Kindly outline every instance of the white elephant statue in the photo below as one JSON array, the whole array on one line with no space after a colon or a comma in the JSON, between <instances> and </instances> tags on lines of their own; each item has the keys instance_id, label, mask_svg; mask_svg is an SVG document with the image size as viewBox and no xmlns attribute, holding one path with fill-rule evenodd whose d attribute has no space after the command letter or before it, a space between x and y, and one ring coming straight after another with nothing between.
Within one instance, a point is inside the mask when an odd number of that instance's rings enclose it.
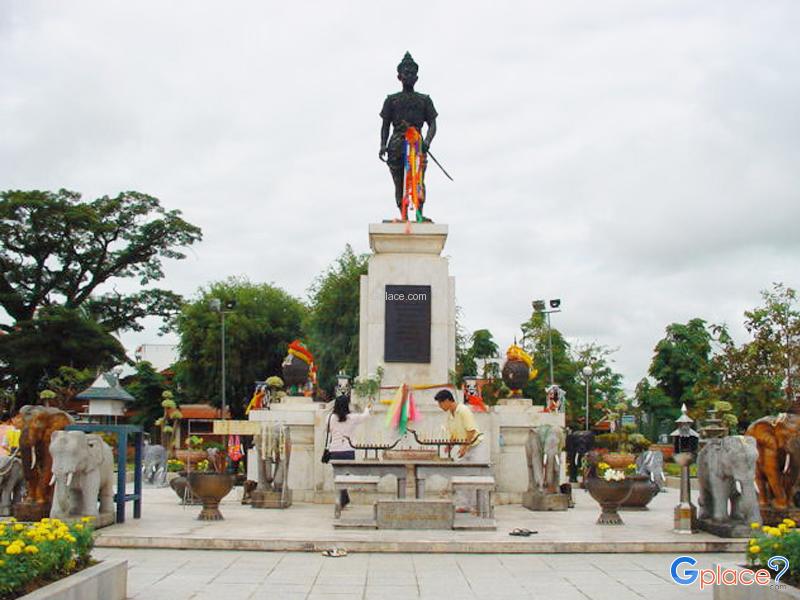
<instances>
[{"instance_id":1,"label":"white elephant statue","mask_svg":"<svg viewBox=\"0 0 800 600\"><path fill-rule=\"evenodd\" d=\"M647 450L639 455L636 460L637 475L647 475L652 483L654 483L658 489L658 492L666 491L665 485L666 481L663 469L663 462L664 464L663 453L659 450Z\"/></svg>"},{"instance_id":2,"label":"white elephant statue","mask_svg":"<svg viewBox=\"0 0 800 600\"><path fill-rule=\"evenodd\" d=\"M559 489L561 466L561 453L564 447L565 436L563 428L553 425L541 425L530 430L526 444L526 455L529 472L529 491L552 494L559 493Z\"/></svg>"},{"instance_id":3,"label":"white elephant statue","mask_svg":"<svg viewBox=\"0 0 800 600\"><path fill-rule=\"evenodd\" d=\"M76 431L57 431L52 434L49 450L52 457L53 473L51 484L55 483L54 497L50 514L51 518L71 518L87 516L97 517L101 513L113 512L113 502L114 462L112 450L99 435Z\"/></svg>"},{"instance_id":4,"label":"white elephant statue","mask_svg":"<svg viewBox=\"0 0 800 600\"><path fill-rule=\"evenodd\" d=\"M722 522L738 522L748 525L753 522L760 523L761 519L755 483L756 462L758 455L755 438L748 436L729 436L721 438L710 439L700 451L697 460L697 477L699 488L699 518ZM729 501L731 506L730 513L728 509Z\"/></svg>"},{"instance_id":5,"label":"white elephant statue","mask_svg":"<svg viewBox=\"0 0 800 600\"><path fill-rule=\"evenodd\" d=\"M166 480L167 474L167 463L168 459L165 447L161 445L152 445L148 443L144 446L143 459L143 478L145 483L164 488L167 484Z\"/></svg>"},{"instance_id":6,"label":"white elephant statue","mask_svg":"<svg viewBox=\"0 0 800 600\"><path fill-rule=\"evenodd\" d=\"M21 459L14 456L0 456L0 517L10 516L12 505L20 501L24 495L25 489L25 482L23 472L23 468Z\"/></svg>"}]
</instances>

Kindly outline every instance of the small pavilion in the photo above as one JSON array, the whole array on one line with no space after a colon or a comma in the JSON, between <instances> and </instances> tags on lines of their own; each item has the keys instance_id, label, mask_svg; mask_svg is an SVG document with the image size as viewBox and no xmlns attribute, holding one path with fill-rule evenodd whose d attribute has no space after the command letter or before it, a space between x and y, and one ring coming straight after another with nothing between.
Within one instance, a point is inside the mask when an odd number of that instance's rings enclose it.
<instances>
[{"instance_id":1,"label":"small pavilion","mask_svg":"<svg viewBox=\"0 0 800 600\"><path fill-rule=\"evenodd\" d=\"M120 417L125 417L127 404L134 402L134 398L121 386L115 373L107 372L98 376L89 388L77 395L75 399L88 402L88 407L85 416L91 421L107 424L116 424Z\"/></svg>"}]
</instances>

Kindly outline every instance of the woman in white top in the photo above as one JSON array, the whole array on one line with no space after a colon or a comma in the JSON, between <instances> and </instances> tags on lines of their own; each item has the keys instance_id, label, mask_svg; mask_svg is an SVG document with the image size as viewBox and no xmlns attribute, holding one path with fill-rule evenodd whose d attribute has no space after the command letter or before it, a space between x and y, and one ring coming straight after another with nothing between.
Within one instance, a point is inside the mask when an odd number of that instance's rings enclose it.
<instances>
[{"instance_id":1,"label":"woman in white top","mask_svg":"<svg viewBox=\"0 0 800 600\"><path fill-rule=\"evenodd\" d=\"M355 460L355 451L349 444L345 437L352 439L356 427L368 418L371 405L367 405L362 413L356 414L350 412L350 397L341 394L335 401L332 413L328 416L329 437L328 449L330 453L331 460ZM340 500L341 507L344 508L350 501L347 489L341 491Z\"/></svg>"}]
</instances>

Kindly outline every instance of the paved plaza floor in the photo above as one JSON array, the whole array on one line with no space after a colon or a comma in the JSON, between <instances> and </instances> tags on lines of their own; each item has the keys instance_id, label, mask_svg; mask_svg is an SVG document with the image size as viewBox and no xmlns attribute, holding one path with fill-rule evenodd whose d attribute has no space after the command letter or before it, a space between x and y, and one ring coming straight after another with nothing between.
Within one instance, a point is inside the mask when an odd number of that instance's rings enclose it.
<instances>
[{"instance_id":1,"label":"paved plaza floor","mask_svg":"<svg viewBox=\"0 0 800 600\"><path fill-rule=\"evenodd\" d=\"M285 510L252 508L240 504L241 488L235 489L221 504L224 521L198 522L199 506L181 506L171 488L144 490L143 518L100 529L97 541L99 547L296 551L318 551L335 545L359 552L527 553L628 552L745 552L745 539L724 539L705 533L682 535L673 532L673 510L678 501L678 491L670 490L657 496L651 503L651 510L639 512L623 511L624 526L600 526L595 523L599 513L599 505L583 490L575 490L576 508L560 512L532 512L518 505L496 506L497 531L466 531L432 530L423 531L366 529L344 530L333 528L333 505L297 503ZM367 515L372 506L350 506L343 514L352 516ZM526 538L508 536L514 528L525 528L539 533Z\"/></svg>"},{"instance_id":2,"label":"paved plaza floor","mask_svg":"<svg viewBox=\"0 0 800 600\"><path fill-rule=\"evenodd\" d=\"M470 600L474 599L613 600L642 599L655 600L712 599L711 589L700 591L698 584L682 588L669 579L669 566L675 554L397 554L369 553L330 558L313 553L254 552L250 551L138 550L101 548L94 551L97 558L124 558L129 564L128 597L145 600L243 600L248 599L301 600ZM696 556L699 568L710 568L714 562L732 560L731 554Z\"/></svg>"}]
</instances>

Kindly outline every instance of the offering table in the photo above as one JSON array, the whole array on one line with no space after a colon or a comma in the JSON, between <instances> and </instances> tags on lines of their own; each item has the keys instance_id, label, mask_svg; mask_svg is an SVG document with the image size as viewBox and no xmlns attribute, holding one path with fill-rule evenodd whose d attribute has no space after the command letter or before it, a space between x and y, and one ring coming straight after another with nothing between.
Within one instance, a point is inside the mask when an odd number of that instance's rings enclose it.
<instances>
[{"instance_id":1,"label":"offering table","mask_svg":"<svg viewBox=\"0 0 800 600\"><path fill-rule=\"evenodd\" d=\"M406 459L404 460L333 460L329 463L333 466L334 476L345 475L377 476L394 475L397 479L397 499L405 499L406 481L410 474L413 478L413 484L416 499L420 500L424 499L426 478L435 475L439 475L449 480L451 477L474 476L492 476L491 463L476 463L458 462L448 459Z\"/></svg>"}]
</instances>

